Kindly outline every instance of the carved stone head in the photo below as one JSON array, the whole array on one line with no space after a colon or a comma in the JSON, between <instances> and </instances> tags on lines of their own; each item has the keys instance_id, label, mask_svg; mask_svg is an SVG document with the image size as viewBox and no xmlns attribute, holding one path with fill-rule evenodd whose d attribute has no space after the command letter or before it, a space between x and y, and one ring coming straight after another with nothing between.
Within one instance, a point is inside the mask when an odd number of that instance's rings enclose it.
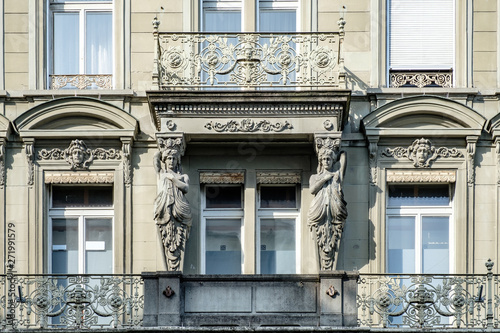
<instances>
[{"instance_id":1,"label":"carved stone head","mask_svg":"<svg viewBox=\"0 0 500 333\"><path fill-rule=\"evenodd\" d=\"M317 170L319 174L325 170L332 171L333 165L337 162L340 148L340 139L324 138L316 138L316 147L318 158L318 168Z\"/></svg>"},{"instance_id":2,"label":"carved stone head","mask_svg":"<svg viewBox=\"0 0 500 333\"><path fill-rule=\"evenodd\" d=\"M435 159L436 152L435 148L428 139L423 138L421 139L416 139L408 149L408 155L409 159L413 161L415 167L429 167L431 161Z\"/></svg>"},{"instance_id":3,"label":"carved stone head","mask_svg":"<svg viewBox=\"0 0 500 333\"><path fill-rule=\"evenodd\" d=\"M68 148L64 150L64 157L67 162L71 165L71 170L84 169L88 169L90 163L93 159L92 153L87 147L85 143L81 140L75 139L70 144Z\"/></svg>"},{"instance_id":4,"label":"carved stone head","mask_svg":"<svg viewBox=\"0 0 500 333\"><path fill-rule=\"evenodd\" d=\"M184 151L184 141L180 138L159 138L158 143L161 154L161 162L166 166L164 167L175 172L182 172L181 165L181 157Z\"/></svg>"}]
</instances>

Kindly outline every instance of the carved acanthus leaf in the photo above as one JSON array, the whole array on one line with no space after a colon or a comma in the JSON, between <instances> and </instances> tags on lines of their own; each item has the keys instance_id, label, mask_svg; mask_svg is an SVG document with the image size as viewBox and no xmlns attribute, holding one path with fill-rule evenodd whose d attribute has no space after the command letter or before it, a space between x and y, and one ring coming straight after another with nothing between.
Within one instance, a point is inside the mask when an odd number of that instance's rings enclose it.
<instances>
[{"instance_id":1,"label":"carved acanthus leaf","mask_svg":"<svg viewBox=\"0 0 500 333\"><path fill-rule=\"evenodd\" d=\"M225 124L211 121L205 124L205 128L209 130L213 130L217 132L256 132L260 131L265 132L280 132L287 129L291 130L293 127L288 121L272 123L267 120L261 120L256 122L251 119L244 119L240 122L233 120L228 120Z\"/></svg>"}]
</instances>

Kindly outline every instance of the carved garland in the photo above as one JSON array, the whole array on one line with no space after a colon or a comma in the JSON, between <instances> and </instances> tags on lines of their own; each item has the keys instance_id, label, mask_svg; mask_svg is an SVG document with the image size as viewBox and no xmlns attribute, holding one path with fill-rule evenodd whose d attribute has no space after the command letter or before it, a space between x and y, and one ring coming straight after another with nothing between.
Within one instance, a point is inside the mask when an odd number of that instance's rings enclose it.
<instances>
[{"instance_id":1,"label":"carved garland","mask_svg":"<svg viewBox=\"0 0 500 333\"><path fill-rule=\"evenodd\" d=\"M64 160L71 165L71 170L88 170L90 165L93 160L121 160L121 154L119 150L113 149L107 149L101 148L91 149L87 148L86 144L81 140L76 139L71 142L68 148L62 150L58 148L54 148L50 150L43 149L38 152L38 159L43 160Z\"/></svg>"},{"instance_id":2,"label":"carved garland","mask_svg":"<svg viewBox=\"0 0 500 333\"><path fill-rule=\"evenodd\" d=\"M274 124L267 120L263 120L255 122L251 119L244 119L240 122L233 120L228 120L225 124L217 122L210 121L203 126L209 130L213 130L217 132L255 132L259 131L266 132L280 132L286 129L293 130L293 126L287 121L274 123Z\"/></svg>"},{"instance_id":3,"label":"carved garland","mask_svg":"<svg viewBox=\"0 0 500 333\"><path fill-rule=\"evenodd\" d=\"M432 145L430 140L423 138L417 139L407 148L403 147L387 148L381 153L381 156L392 157L399 159L407 158L413 162L414 167L419 168L429 168L432 162L439 157L444 158L454 158L463 157L463 154L456 148L452 148L442 147L436 148Z\"/></svg>"}]
</instances>

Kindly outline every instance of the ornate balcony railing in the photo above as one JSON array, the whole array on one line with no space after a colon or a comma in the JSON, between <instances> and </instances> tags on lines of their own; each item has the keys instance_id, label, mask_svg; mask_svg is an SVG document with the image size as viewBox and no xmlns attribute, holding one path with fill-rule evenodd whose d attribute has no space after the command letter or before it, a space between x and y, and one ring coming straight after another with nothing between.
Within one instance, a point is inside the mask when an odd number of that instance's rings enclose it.
<instances>
[{"instance_id":1,"label":"ornate balcony railing","mask_svg":"<svg viewBox=\"0 0 500 333\"><path fill-rule=\"evenodd\" d=\"M362 327L395 327L424 328L500 328L500 281L499 276L492 273L493 262L489 261L486 265L488 270L487 274L477 275L360 275L358 282L357 304L358 308L358 325Z\"/></svg>"},{"instance_id":2,"label":"ornate balcony railing","mask_svg":"<svg viewBox=\"0 0 500 333\"><path fill-rule=\"evenodd\" d=\"M143 309L144 305L143 290L143 281L140 275L26 275L9 274L0 276L0 329L49 329L53 328L70 329L129 328L142 326Z\"/></svg>"},{"instance_id":3,"label":"ornate balcony railing","mask_svg":"<svg viewBox=\"0 0 500 333\"><path fill-rule=\"evenodd\" d=\"M78 90L87 89L112 89L112 74L76 74L74 75L50 75L50 81L51 89L55 90L60 89L80 89Z\"/></svg>"},{"instance_id":4,"label":"ornate balcony railing","mask_svg":"<svg viewBox=\"0 0 500 333\"><path fill-rule=\"evenodd\" d=\"M419 88L428 87L434 87L451 88L453 84L453 77L452 70L444 71L443 70L437 71L407 71L399 70L401 71L391 70L390 73L390 86L395 88L402 87L415 87Z\"/></svg>"},{"instance_id":5,"label":"ornate balcony railing","mask_svg":"<svg viewBox=\"0 0 500 333\"><path fill-rule=\"evenodd\" d=\"M159 33L158 28L159 22L155 17L154 24L155 53L153 75L153 86L157 89L168 89L188 87L274 87L312 87L321 86L345 88L345 74L342 48L344 36L344 19L339 20L339 32L317 33L175 33Z\"/></svg>"}]
</instances>

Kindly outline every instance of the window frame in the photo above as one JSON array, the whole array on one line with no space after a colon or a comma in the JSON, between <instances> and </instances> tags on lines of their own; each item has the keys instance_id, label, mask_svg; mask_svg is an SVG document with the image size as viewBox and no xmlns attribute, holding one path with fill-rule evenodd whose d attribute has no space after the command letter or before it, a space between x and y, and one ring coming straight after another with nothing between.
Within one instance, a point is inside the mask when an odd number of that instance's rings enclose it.
<instances>
[{"instance_id":1,"label":"window frame","mask_svg":"<svg viewBox=\"0 0 500 333\"><path fill-rule=\"evenodd\" d=\"M86 45L85 32L86 14L89 12L111 13L111 24L112 28L111 35L111 73L100 73L95 75L112 75L112 87L115 87L116 72L115 74L116 60L116 53L115 44L116 40L115 21L116 17L113 0L84 0L80 1L62 0L51 0L48 5L47 26L47 47L46 52L47 62L46 85L50 90L51 84L50 75L67 75L65 74L54 74L54 66L54 15L56 13L78 13L79 17L78 31L79 35L79 50L78 73L66 74L69 75L89 75L85 67L86 55Z\"/></svg>"},{"instance_id":2,"label":"window frame","mask_svg":"<svg viewBox=\"0 0 500 333\"><path fill-rule=\"evenodd\" d=\"M224 220L233 220L240 219L240 225L241 261L241 275L244 271L244 252L245 246L244 242L245 238L244 233L244 188L243 184L219 184L202 184L200 201L201 207L200 232L200 274L206 274L206 243L207 231L206 233L207 220L213 219ZM241 208L206 208L206 199L207 187L211 186L239 187L241 192Z\"/></svg>"},{"instance_id":3,"label":"window frame","mask_svg":"<svg viewBox=\"0 0 500 333\"><path fill-rule=\"evenodd\" d=\"M53 271L52 255L53 251L53 220L65 218L70 219L78 219L78 274L86 274L85 269L85 248L86 238L85 234L86 228L86 222L87 218L96 218L111 219L111 246L112 270L109 274L113 274L115 270L115 212L114 198L112 205L103 207L86 207L82 206L76 207L53 207L52 201L53 193L53 186L49 186L48 215L48 224L47 228L48 232L48 246L47 267L49 272ZM111 191L114 193L114 186L104 185L111 187ZM85 187L85 184L78 187ZM105 275L109 272L103 272Z\"/></svg>"},{"instance_id":4,"label":"window frame","mask_svg":"<svg viewBox=\"0 0 500 333\"><path fill-rule=\"evenodd\" d=\"M257 215L256 213L255 244L255 252L256 274L261 274L261 236L260 238L261 222L262 219L294 219L295 241L295 262L296 266L294 274L299 274L301 265L300 246L301 241L300 226L301 216L300 205L301 201L300 194L300 188L299 184L258 184L257 190L256 207ZM261 187L291 187L295 187L295 208L261 208Z\"/></svg>"},{"instance_id":5,"label":"window frame","mask_svg":"<svg viewBox=\"0 0 500 333\"><path fill-rule=\"evenodd\" d=\"M455 232L456 224L454 216L454 195L452 195L454 189L452 184L448 184L449 190L449 205L420 205L422 206L413 205L389 206L389 193L388 188L393 185L397 186L412 185L407 183L399 183L395 184L386 184L386 195L385 226L385 266L384 270L388 273L389 263L389 224L388 222L390 217L414 217L415 257L414 270L415 274L427 274L423 271L422 263L423 253L422 229L423 217L449 217L448 235L449 265L448 270L448 274L453 274L455 270L455 258L456 254L455 247ZM423 185L421 184L412 184L415 185ZM427 185L434 185L432 184L424 184ZM403 274L406 272L399 272Z\"/></svg>"}]
</instances>

